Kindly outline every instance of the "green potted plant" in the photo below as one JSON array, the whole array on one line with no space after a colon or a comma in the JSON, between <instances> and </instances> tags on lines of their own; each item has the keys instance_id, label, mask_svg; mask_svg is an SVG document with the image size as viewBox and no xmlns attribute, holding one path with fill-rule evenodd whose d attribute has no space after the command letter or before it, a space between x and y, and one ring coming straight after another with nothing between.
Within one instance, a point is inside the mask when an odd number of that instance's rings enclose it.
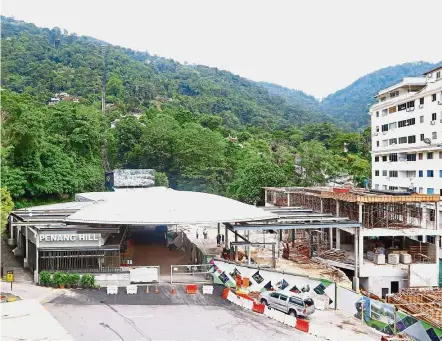
<instances>
[{"instance_id":1,"label":"green potted plant","mask_svg":"<svg viewBox=\"0 0 442 341\"><path fill-rule=\"evenodd\" d=\"M40 272L39 277L39 281L40 285L48 287L51 283L51 274L47 271L44 270Z\"/></svg>"},{"instance_id":2,"label":"green potted plant","mask_svg":"<svg viewBox=\"0 0 442 341\"><path fill-rule=\"evenodd\" d=\"M81 278L81 284L83 288L94 288L95 286L95 277L92 275L88 274L84 274Z\"/></svg>"},{"instance_id":3,"label":"green potted plant","mask_svg":"<svg viewBox=\"0 0 442 341\"><path fill-rule=\"evenodd\" d=\"M71 275L72 274L68 273L63 274L65 275L65 283L64 288L69 289L71 288Z\"/></svg>"},{"instance_id":4,"label":"green potted plant","mask_svg":"<svg viewBox=\"0 0 442 341\"><path fill-rule=\"evenodd\" d=\"M77 288L80 280L80 275L76 273L72 273L74 274L70 274L70 281L69 281L72 288Z\"/></svg>"},{"instance_id":5,"label":"green potted plant","mask_svg":"<svg viewBox=\"0 0 442 341\"><path fill-rule=\"evenodd\" d=\"M62 272L56 272L54 275L54 283L60 288L64 288L67 281L67 274Z\"/></svg>"},{"instance_id":6,"label":"green potted plant","mask_svg":"<svg viewBox=\"0 0 442 341\"><path fill-rule=\"evenodd\" d=\"M61 274L62 276L61 272L55 272L53 275L53 283L55 286L53 287L58 287L61 281Z\"/></svg>"}]
</instances>

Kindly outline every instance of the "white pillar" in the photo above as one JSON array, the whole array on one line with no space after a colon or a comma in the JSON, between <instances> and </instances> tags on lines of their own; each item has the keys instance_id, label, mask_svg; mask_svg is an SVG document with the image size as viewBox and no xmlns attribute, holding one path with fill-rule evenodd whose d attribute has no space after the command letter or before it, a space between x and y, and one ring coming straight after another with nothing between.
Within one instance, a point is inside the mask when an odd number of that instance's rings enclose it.
<instances>
[{"instance_id":1,"label":"white pillar","mask_svg":"<svg viewBox=\"0 0 442 341\"><path fill-rule=\"evenodd\" d=\"M359 292L359 275L358 270L359 266L358 261L359 261L358 252L358 244L359 240L358 237L358 233L359 229L355 227L354 232L354 249L355 267L353 283L353 290L357 292Z\"/></svg>"},{"instance_id":2,"label":"white pillar","mask_svg":"<svg viewBox=\"0 0 442 341\"><path fill-rule=\"evenodd\" d=\"M323 199L320 199L320 213L323 213Z\"/></svg>"},{"instance_id":3,"label":"white pillar","mask_svg":"<svg viewBox=\"0 0 442 341\"><path fill-rule=\"evenodd\" d=\"M290 199L290 195L291 194L287 193L287 206L290 207L291 205Z\"/></svg>"},{"instance_id":4,"label":"white pillar","mask_svg":"<svg viewBox=\"0 0 442 341\"><path fill-rule=\"evenodd\" d=\"M264 190L265 198L264 206L268 206L267 202L268 198L268 193L267 189Z\"/></svg>"},{"instance_id":5,"label":"white pillar","mask_svg":"<svg viewBox=\"0 0 442 341\"><path fill-rule=\"evenodd\" d=\"M440 262L440 241L441 237L437 235L436 237L435 235L435 244L436 248L435 246L436 251L435 254L436 262ZM439 275L440 277L440 274Z\"/></svg>"},{"instance_id":6,"label":"white pillar","mask_svg":"<svg viewBox=\"0 0 442 341\"><path fill-rule=\"evenodd\" d=\"M24 268L27 268L29 266L28 259L29 256L28 251L28 230L29 230L27 226L26 227L25 234L25 238L24 255Z\"/></svg>"},{"instance_id":7,"label":"white pillar","mask_svg":"<svg viewBox=\"0 0 442 341\"><path fill-rule=\"evenodd\" d=\"M12 225L14 221L12 214L11 216L10 214L8 218L9 222L9 229L10 237L7 242L9 243L7 244L11 246L16 244L16 241L13 236L13 227Z\"/></svg>"},{"instance_id":8,"label":"white pillar","mask_svg":"<svg viewBox=\"0 0 442 341\"><path fill-rule=\"evenodd\" d=\"M339 200L336 200L336 217L340 217L340 204Z\"/></svg>"},{"instance_id":9,"label":"white pillar","mask_svg":"<svg viewBox=\"0 0 442 341\"><path fill-rule=\"evenodd\" d=\"M336 249L340 249L340 229L338 228L336 228Z\"/></svg>"},{"instance_id":10,"label":"white pillar","mask_svg":"<svg viewBox=\"0 0 442 341\"><path fill-rule=\"evenodd\" d=\"M333 247L333 228L329 228L329 246L331 250Z\"/></svg>"},{"instance_id":11,"label":"white pillar","mask_svg":"<svg viewBox=\"0 0 442 341\"><path fill-rule=\"evenodd\" d=\"M235 254L235 261L238 261L238 247L236 244L234 248ZM236 231L235 236L235 242L238 242L238 235Z\"/></svg>"},{"instance_id":12,"label":"white pillar","mask_svg":"<svg viewBox=\"0 0 442 341\"><path fill-rule=\"evenodd\" d=\"M251 245L249 244L247 248L247 257L248 265L251 265ZM250 243L250 230L248 230L247 233L247 239Z\"/></svg>"},{"instance_id":13,"label":"white pillar","mask_svg":"<svg viewBox=\"0 0 442 341\"><path fill-rule=\"evenodd\" d=\"M226 223L225 226L225 248L228 249L229 249L228 240L228 231L229 231Z\"/></svg>"}]
</instances>

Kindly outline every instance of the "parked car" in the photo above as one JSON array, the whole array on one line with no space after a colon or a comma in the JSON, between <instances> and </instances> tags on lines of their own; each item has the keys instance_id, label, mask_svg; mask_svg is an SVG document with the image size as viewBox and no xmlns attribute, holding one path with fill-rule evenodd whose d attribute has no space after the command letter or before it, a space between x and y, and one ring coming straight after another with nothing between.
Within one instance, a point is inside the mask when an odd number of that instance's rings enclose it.
<instances>
[{"instance_id":1,"label":"parked car","mask_svg":"<svg viewBox=\"0 0 442 341\"><path fill-rule=\"evenodd\" d=\"M259 302L273 308L295 317L301 316L305 317L311 315L315 310L314 301L310 298L305 298L298 294L293 293L289 292L279 291L267 291L261 293L259 297Z\"/></svg>"}]
</instances>

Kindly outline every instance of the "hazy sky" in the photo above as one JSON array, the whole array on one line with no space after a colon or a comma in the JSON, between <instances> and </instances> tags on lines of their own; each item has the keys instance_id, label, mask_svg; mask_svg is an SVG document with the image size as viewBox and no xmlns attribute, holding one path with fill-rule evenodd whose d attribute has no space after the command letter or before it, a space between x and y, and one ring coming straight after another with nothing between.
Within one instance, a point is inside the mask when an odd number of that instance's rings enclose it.
<instances>
[{"instance_id":1,"label":"hazy sky","mask_svg":"<svg viewBox=\"0 0 442 341\"><path fill-rule=\"evenodd\" d=\"M317 97L323 97L348 85L361 76L386 66L422 60L433 62L442 61L441 35L442 0L307 0L269 1L224 0L220 1L202 0L124 0L119 1L75 0L70 1L34 0L2 0L2 14L40 26L52 28L56 26L81 35L88 35L115 44L178 60L218 67L257 81L267 81L304 91Z\"/></svg>"}]
</instances>

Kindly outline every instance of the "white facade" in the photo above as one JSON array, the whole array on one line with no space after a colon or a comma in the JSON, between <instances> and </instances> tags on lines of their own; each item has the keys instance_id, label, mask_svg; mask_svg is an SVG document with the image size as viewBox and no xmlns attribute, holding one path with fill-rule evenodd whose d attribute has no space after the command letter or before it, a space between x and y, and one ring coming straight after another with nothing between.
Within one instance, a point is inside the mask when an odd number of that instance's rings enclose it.
<instances>
[{"instance_id":1,"label":"white facade","mask_svg":"<svg viewBox=\"0 0 442 341\"><path fill-rule=\"evenodd\" d=\"M442 66L426 73L423 77L406 77L402 82L381 91L377 95L378 102L370 108L372 136L372 189L405 191L411 189L418 193L425 194L442 194ZM442 221L442 214L440 210L438 222Z\"/></svg>"}]
</instances>

